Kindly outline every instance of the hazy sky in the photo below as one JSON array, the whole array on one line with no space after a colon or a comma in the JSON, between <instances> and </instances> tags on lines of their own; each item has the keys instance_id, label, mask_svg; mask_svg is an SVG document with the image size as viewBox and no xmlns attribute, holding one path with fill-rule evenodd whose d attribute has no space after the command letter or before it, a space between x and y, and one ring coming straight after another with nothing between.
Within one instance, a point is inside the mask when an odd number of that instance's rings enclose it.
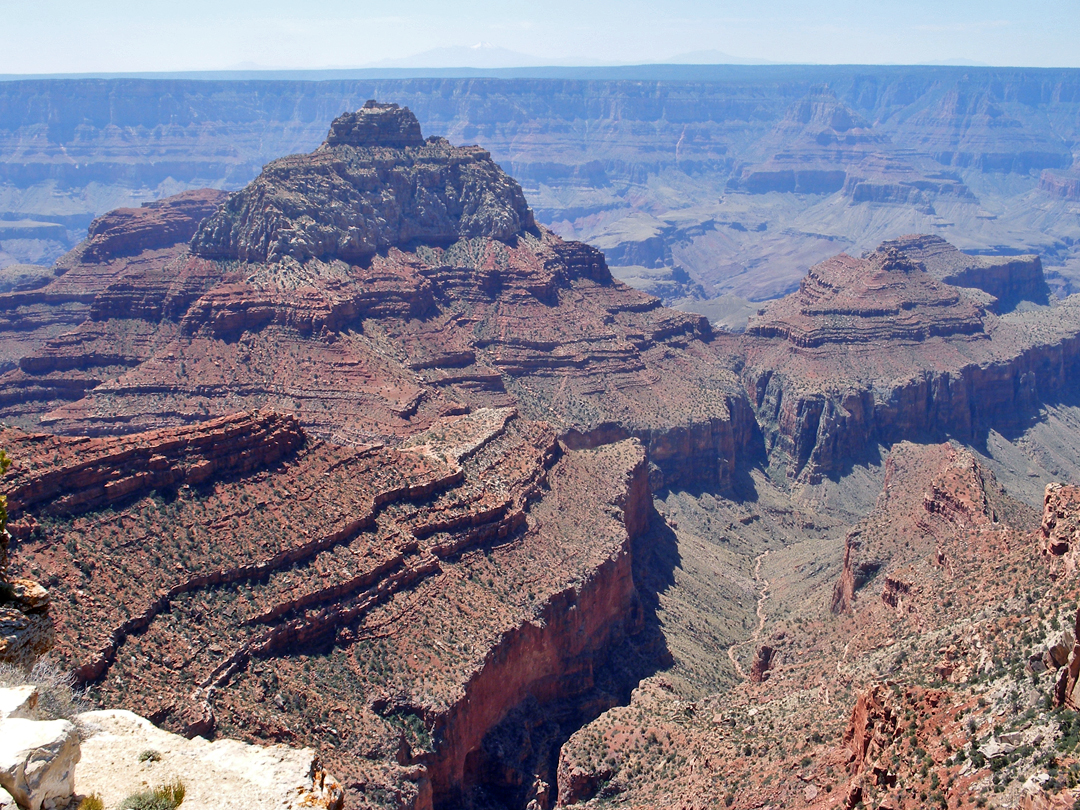
<instances>
[{"instance_id":1,"label":"hazy sky","mask_svg":"<svg viewBox=\"0 0 1080 810\"><path fill-rule=\"evenodd\" d=\"M353 67L447 46L468 46L480 42L553 60L614 63L657 62L680 53L707 50L779 62L846 63L924 63L960 59L996 65L1080 67L1080 0L820 0L814 3L791 0L666 0L662 3L637 0L535 0L531 2L455 2L435 0L283 2L279 0L92 0L0 0L0 73L29 73L219 69L247 63L286 68Z\"/></svg>"}]
</instances>

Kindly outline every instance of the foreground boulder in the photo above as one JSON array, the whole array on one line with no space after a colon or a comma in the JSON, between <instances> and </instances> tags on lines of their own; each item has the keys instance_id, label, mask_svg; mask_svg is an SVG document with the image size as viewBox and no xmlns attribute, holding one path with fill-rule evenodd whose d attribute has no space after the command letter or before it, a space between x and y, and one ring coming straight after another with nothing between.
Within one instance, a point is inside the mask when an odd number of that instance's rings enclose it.
<instances>
[{"instance_id":1,"label":"foreground boulder","mask_svg":"<svg viewBox=\"0 0 1080 810\"><path fill-rule=\"evenodd\" d=\"M76 727L66 720L38 721L21 718L4 719L0 728L0 787L7 791L24 810L37 810L66 806L73 793L75 764L80 760L80 742Z\"/></svg>"}]
</instances>

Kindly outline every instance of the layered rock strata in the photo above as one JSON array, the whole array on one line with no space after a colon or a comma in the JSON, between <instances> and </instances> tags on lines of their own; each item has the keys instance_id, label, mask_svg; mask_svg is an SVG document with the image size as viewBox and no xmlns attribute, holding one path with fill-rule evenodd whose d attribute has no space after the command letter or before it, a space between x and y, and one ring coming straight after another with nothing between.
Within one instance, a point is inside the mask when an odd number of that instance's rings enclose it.
<instances>
[{"instance_id":1,"label":"layered rock strata","mask_svg":"<svg viewBox=\"0 0 1080 810\"><path fill-rule=\"evenodd\" d=\"M14 668L29 670L41 656L52 648L54 639L54 627L50 607L51 601L49 593L42 585L31 579L9 576L9 545L12 535L8 532L10 504L6 496L0 496L0 663ZM0 720L5 716L20 716L19 711L5 712L6 707L0 707ZM7 467L8 458L4 457L3 469Z\"/></svg>"},{"instance_id":2,"label":"layered rock strata","mask_svg":"<svg viewBox=\"0 0 1080 810\"><path fill-rule=\"evenodd\" d=\"M842 192L851 203L885 203L909 206L932 212L934 201L940 197L974 201L974 196L958 176L944 173L923 155L896 146L888 136L845 104L829 88L817 88L793 104L773 130L745 153L750 160L735 168L727 188L757 194L773 192L818 195Z\"/></svg>"},{"instance_id":3,"label":"layered rock strata","mask_svg":"<svg viewBox=\"0 0 1080 810\"><path fill-rule=\"evenodd\" d=\"M467 793L483 775L479 753L490 729L526 699L546 703L557 700L594 713L593 678L614 644L641 625L629 545L652 511L644 449L634 439L579 451L562 451L550 426L523 420L504 408L448 418L396 449L380 446L350 449L310 439L277 465L240 467L179 487L168 501L143 489L120 502L80 497L78 477L68 476L68 492L85 507L78 515L64 510L21 544L18 560L33 560L54 582L59 654L106 704L137 706L155 722L180 732L319 744L333 772L361 791L397 790L418 808ZM69 465L80 444L28 442L11 442L26 470ZM125 446L161 446L161 435L110 439L120 453ZM258 441L259 423L240 420ZM81 485L96 493L96 482L88 477Z\"/></svg>"},{"instance_id":4,"label":"layered rock strata","mask_svg":"<svg viewBox=\"0 0 1080 810\"><path fill-rule=\"evenodd\" d=\"M894 247L885 246L862 260L841 254L810 269L800 284L798 292L772 304L765 315L751 322L746 331L749 336L778 337L799 348L815 348L827 345L887 343L895 341L918 342L932 338L984 333L982 308L954 288L936 282L929 274Z\"/></svg>"},{"instance_id":5,"label":"layered rock strata","mask_svg":"<svg viewBox=\"0 0 1080 810\"><path fill-rule=\"evenodd\" d=\"M86 260L102 260L118 256L141 253L147 250L166 247L190 240L201 222L215 211L227 197L226 193L211 188L182 192L164 201L145 203L139 208L120 208L95 219L89 227L86 241L79 248L80 257ZM58 266L63 269L67 263L62 263Z\"/></svg>"},{"instance_id":6,"label":"layered rock strata","mask_svg":"<svg viewBox=\"0 0 1080 810\"><path fill-rule=\"evenodd\" d=\"M310 155L283 158L268 165L257 180L238 193L202 225L192 242L194 253L211 258L230 258L248 262L275 262L289 257L301 262L313 258L360 262L387 248L411 243L444 244L475 237L506 239L536 227L520 187L491 160L489 153L477 147L453 147L442 137L423 141L418 121L408 109L369 101L361 110L336 118L324 145Z\"/></svg>"},{"instance_id":7,"label":"layered rock strata","mask_svg":"<svg viewBox=\"0 0 1080 810\"><path fill-rule=\"evenodd\" d=\"M941 283L892 243L859 260L842 254L812 268L796 293L768 305L749 325L737 349L746 359L741 373L774 461L786 465L789 477L836 475L852 460L864 457L868 447L913 438L976 440L989 429L1014 430L1026 424L1040 404L1069 390L1077 378L1080 343L1080 306L1072 299L1028 312L998 316L987 310L983 293Z\"/></svg>"},{"instance_id":8,"label":"layered rock strata","mask_svg":"<svg viewBox=\"0 0 1080 810\"><path fill-rule=\"evenodd\" d=\"M282 159L203 221L189 246L173 241L182 231L162 225L156 242L142 228L151 219L190 224L216 194L172 197L136 216L129 212L104 217L93 238L62 260L63 275L34 293L0 296L12 319L0 346L17 366L0 377L0 415L25 427L77 435L97 435L183 425L247 409L266 408L295 414L310 433L342 442L398 441L449 414L514 404L530 417L550 420L579 447L613 436L641 438L671 484L698 475L723 485L730 481L739 449L757 441L753 416L725 359L711 350L712 331L704 318L661 308L657 300L613 281L600 252L535 226L518 185L480 150L418 139L416 119L406 108L373 104L336 121L325 144L313 153Z\"/></svg>"},{"instance_id":9,"label":"layered rock strata","mask_svg":"<svg viewBox=\"0 0 1080 810\"><path fill-rule=\"evenodd\" d=\"M851 528L848 565L865 564L866 576L841 614L828 611L839 560L835 541L807 537L774 543L809 518L795 498L771 508L763 485L752 508L774 536L750 549L768 548L764 566L743 564L763 586L757 605L757 630L742 626L746 655L765 646L772 650L767 678L747 677L723 690L691 693L680 682L689 668L676 667L642 682L628 705L616 707L575 733L563 747L559 766L560 802L566 806L691 807L729 806L742 810L765 807L855 808L860 805L910 810L973 796L1019 804L1024 796L1045 798L1049 807L1076 800L1065 784L1043 788L1029 779L1051 755L1074 762L1071 728L1060 728L1058 718L1072 713L1049 711L1059 691L1076 695L1074 642L1075 582L1048 582L1046 559L1039 554L1037 511L1010 498L972 452L956 446L904 443L891 448L874 508ZM675 530L699 534L684 511ZM721 523L730 545L740 542L739 529Z\"/></svg>"},{"instance_id":10,"label":"layered rock strata","mask_svg":"<svg viewBox=\"0 0 1080 810\"><path fill-rule=\"evenodd\" d=\"M1035 524L1035 511L1010 497L990 472L969 451L949 445L918 446L906 442L895 446L885 462L885 481L873 511L846 535L842 572L834 587L831 606L835 613L860 612L860 622L884 633L888 626L907 622L926 629L939 621L941 594L948 593L949 607L956 610L969 603L978 606L971 594L958 593L956 583L968 579L983 566L983 559L994 559L998 567L1034 559L1035 551L1025 534L1027 527Z\"/></svg>"},{"instance_id":11,"label":"layered rock strata","mask_svg":"<svg viewBox=\"0 0 1080 810\"><path fill-rule=\"evenodd\" d=\"M1044 277L1041 259L1038 255L1000 256L972 256L963 253L940 237L932 235L909 235L883 244L887 247L898 250L911 260L920 263L929 274L940 281L953 286L979 289L996 298L989 306L997 314L1012 311L1022 302L1045 305L1050 301L1050 290Z\"/></svg>"},{"instance_id":12,"label":"layered rock strata","mask_svg":"<svg viewBox=\"0 0 1080 810\"><path fill-rule=\"evenodd\" d=\"M887 245L860 260L844 255L815 267L794 296L767 306L743 336L713 332L703 319L671 311L613 281L599 252L533 226L517 187L481 152L423 139L407 109L372 105L336 120L323 148L282 161L208 217L188 244L173 229L156 240L135 216L119 215L60 265L66 272L40 289L7 296L10 368L0 380L2 415L61 436L8 430L3 438L18 456L13 501L20 515L16 570L38 569L61 609L58 654L105 705L136 705L169 730L315 745L362 806L390 802L419 808L498 801L539 808L613 794L623 743L677 757L712 713L670 702L661 678L638 693L653 718L675 716L662 743L643 724L630 735L604 724L602 748L558 750L568 734L630 693L612 686L620 645L632 646L646 619L631 552L651 518L650 486L721 491L757 459L762 429L774 463L802 481L838 472L872 444L1014 426L1076 377L1077 304L998 315L986 291L947 285L926 270L959 259L940 247ZM747 590L757 592L756 660L745 688L774 695L797 679L808 695L864 651L935 628L973 606L974 584L992 575L1002 594L1020 587L1030 561L1011 515L1021 513L970 455L951 446L894 447L877 509L849 533L838 583L821 587L811 628L765 630L772 594L758 555ZM694 796L717 798L719 769L763 755L748 733L737 749L715 747L675 766L713 780ZM144 215L193 224L189 200L175 199ZM776 535L802 532L817 518L787 510ZM969 665L945 646L939 676L960 679ZM757 469L738 482L746 488L769 484ZM737 534L759 515L738 514L729 533ZM772 791L782 804L797 794L787 784Z\"/></svg>"},{"instance_id":13,"label":"layered rock strata","mask_svg":"<svg viewBox=\"0 0 1080 810\"><path fill-rule=\"evenodd\" d=\"M305 436L293 416L256 412L209 420L193 427L168 429L135 437L100 438L69 438L0 429L0 443L20 459L8 476L8 509L13 521L9 528L16 537L25 537L31 529L30 520L20 521L24 515L66 515L106 507L158 490L171 492L183 486L195 486L214 478L247 473L280 461L304 444Z\"/></svg>"}]
</instances>

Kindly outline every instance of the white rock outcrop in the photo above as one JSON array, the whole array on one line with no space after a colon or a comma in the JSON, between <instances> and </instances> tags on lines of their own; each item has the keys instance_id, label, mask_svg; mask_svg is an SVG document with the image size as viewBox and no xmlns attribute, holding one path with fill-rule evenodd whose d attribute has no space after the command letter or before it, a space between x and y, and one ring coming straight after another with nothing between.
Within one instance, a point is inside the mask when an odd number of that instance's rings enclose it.
<instances>
[{"instance_id":1,"label":"white rock outcrop","mask_svg":"<svg viewBox=\"0 0 1080 810\"><path fill-rule=\"evenodd\" d=\"M66 806L73 793L75 768L80 758L80 740L76 727L66 720L38 721L22 718L8 718L0 721L0 785L26 810Z\"/></svg>"},{"instance_id":2,"label":"white rock outcrop","mask_svg":"<svg viewBox=\"0 0 1080 810\"><path fill-rule=\"evenodd\" d=\"M33 713L37 706L39 696L37 687L30 685L25 685L0 689L0 721L8 718L23 719L33 719Z\"/></svg>"},{"instance_id":3,"label":"white rock outcrop","mask_svg":"<svg viewBox=\"0 0 1080 810\"><path fill-rule=\"evenodd\" d=\"M340 810L344 794L338 782L321 769L315 751L279 745L260 746L228 739L211 742L199 737L190 740L158 728L146 719L125 710L84 712L78 719L91 735L83 742L82 758L75 772L75 787L77 795L99 794L106 808L113 808L126 797L180 779L186 788L183 810L301 810Z\"/></svg>"}]
</instances>

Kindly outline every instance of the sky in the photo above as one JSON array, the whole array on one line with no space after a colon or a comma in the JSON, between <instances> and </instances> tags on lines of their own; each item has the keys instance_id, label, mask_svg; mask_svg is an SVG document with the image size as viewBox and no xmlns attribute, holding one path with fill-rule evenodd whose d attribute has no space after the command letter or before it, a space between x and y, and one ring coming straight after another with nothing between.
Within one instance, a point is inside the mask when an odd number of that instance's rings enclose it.
<instances>
[{"instance_id":1,"label":"sky","mask_svg":"<svg viewBox=\"0 0 1080 810\"><path fill-rule=\"evenodd\" d=\"M785 63L919 64L953 62L1009 66L1080 67L1080 0L820 0L813 2L790 0L663 0L539 0L508 2L453 0L398 0L389 3L358 0L190 0L166 2L143 0L0 0L0 73L136 72L226 69L255 66L290 69L367 66L440 48L467 47L482 43L535 57L535 64L635 64L665 61L686 52L717 51L740 58Z\"/></svg>"}]
</instances>

